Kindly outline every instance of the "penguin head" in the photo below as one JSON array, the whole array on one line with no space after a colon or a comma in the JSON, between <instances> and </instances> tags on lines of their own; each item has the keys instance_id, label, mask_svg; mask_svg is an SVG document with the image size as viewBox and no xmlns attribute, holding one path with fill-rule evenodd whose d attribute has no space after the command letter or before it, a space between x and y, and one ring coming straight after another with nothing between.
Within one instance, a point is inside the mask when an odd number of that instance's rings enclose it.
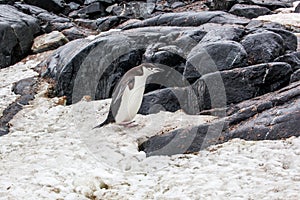
<instances>
[{"instance_id":1,"label":"penguin head","mask_svg":"<svg viewBox=\"0 0 300 200\"><path fill-rule=\"evenodd\" d=\"M156 64L148 63L143 63L142 65L143 73L147 76L151 76L149 75L157 73L165 71L163 69L158 67Z\"/></svg>"}]
</instances>

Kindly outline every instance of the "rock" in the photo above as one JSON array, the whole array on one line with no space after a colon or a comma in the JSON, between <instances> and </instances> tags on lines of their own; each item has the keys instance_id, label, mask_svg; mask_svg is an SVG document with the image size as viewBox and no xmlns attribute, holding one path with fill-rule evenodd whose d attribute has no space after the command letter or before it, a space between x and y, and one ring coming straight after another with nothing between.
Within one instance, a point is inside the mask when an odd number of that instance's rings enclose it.
<instances>
[{"instance_id":1,"label":"rock","mask_svg":"<svg viewBox=\"0 0 300 200\"><path fill-rule=\"evenodd\" d=\"M53 31L53 32L39 36L38 37L34 39L34 42L32 47L32 51L35 53L40 53L46 51L55 49L67 43L68 41L68 40L62 33L57 31Z\"/></svg>"},{"instance_id":2,"label":"rock","mask_svg":"<svg viewBox=\"0 0 300 200\"><path fill-rule=\"evenodd\" d=\"M155 4L153 3L133 1L134 2L128 2L124 4L116 6L115 5L112 9L112 12L114 15L126 17L130 18L141 19L145 19L150 17L154 10L155 6Z\"/></svg>"},{"instance_id":3,"label":"rock","mask_svg":"<svg viewBox=\"0 0 300 200\"><path fill-rule=\"evenodd\" d=\"M67 4L67 5L69 9L69 11L73 11L79 9L80 8L80 4L78 4L74 2L71 2Z\"/></svg>"},{"instance_id":4,"label":"rock","mask_svg":"<svg viewBox=\"0 0 300 200\"><path fill-rule=\"evenodd\" d=\"M16 0L0 0L0 4L6 4L13 5L15 1L18 1Z\"/></svg>"},{"instance_id":5,"label":"rock","mask_svg":"<svg viewBox=\"0 0 300 200\"><path fill-rule=\"evenodd\" d=\"M272 10L278 9L279 8L284 8L291 7L293 6L292 2L296 0L250 0L250 3L255 4L257 5L266 7Z\"/></svg>"},{"instance_id":6,"label":"rock","mask_svg":"<svg viewBox=\"0 0 300 200\"><path fill-rule=\"evenodd\" d=\"M81 5L83 5L85 0L64 0L68 3L73 2L77 3Z\"/></svg>"},{"instance_id":7,"label":"rock","mask_svg":"<svg viewBox=\"0 0 300 200\"><path fill-rule=\"evenodd\" d=\"M23 79L13 84L12 91L16 94L20 95L20 97L19 97L3 111L3 115L0 118L0 136L1 136L8 133L10 125L9 126L9 121L22 109L24 105L28 105L30 101L34 99L34 95L36 94L37 90L37 85L38 81L37 78L30 77L32 78L29 78Z\"/></svg>"},{"instance_id":8,"label":"rock","mask_svg":"<svg viewBox=\"0 0 300 200\"><path fill-rule=\"evenodd\" d=\"M157 113L160 111L167 111L174 112L180 109L181 108L180 103L180 99L182 99L182 94L187 94L187 90L182 90L178 93L180 97L176 95L176 89L174 88L168 88L164 89L153 91L144 95L142 104L140 108L138 113L144 115Z\"/></svg>"},{"instance_id":9,"label":"rock","mask_svg":"<svg viewBox=\"0 0 300 200\"><path fill-rule=\"evenodd\" d=\"M208 11L209 9L205 4L206 1L197 1L190 3L190 2L183 6L178 7L174 9L172 9L174 13L175 12L188 12L186 11L192 12L190 11L197 12Z\"/></svg>"},{"instance_id":10,"label":"rock","mask_svg":"<svg viewBox=\"0 0 300 200\"><path fill-rule=\"evenodd\" d=\"M162 43L155 43L157 44L149 45L147 48L144 54L144 62L157 63L159 63L171 67L176 70L180 73L182 74L184 70L184 66L186 61L184 57L184 53L182 51L178 46L174 45L166 45Z\"/></svg>"},{"instance_id":11,"label":"rock","mask_svg":"<svg viewBox=\"0 0 300 200\"><path fill-rule=\"evenodd\" d=\"M290 64L294 72L295 71L299 69L300 69L300 52L292 52L294 53L290 53L279 57L275 59L275 62L285 62Z\"/></svg>"},{"instance_id":12,"label":"rock","mask_svg":"<svg viewBox=\"0 0 300 200\"><path fill-rule=\"evenodd\" d=\"M300 81L300 69L298 69L298 70L294 72L291 76L291 82L290 80L291 83L295 82Z\"/></svg>"},{"instance_id":13,"label":"rock","mask_svg":"<svg viewBox=\"0 0 300 200\"><path fill-rule=\"evenodd\" d=\"M278 91L273 92L257 98L242 102L227 109L227 113L228 117L223 117L217 122L212 123L209 125L205 124L184 129L180 129L170 132L154 136L139 145L139 150L145 151L147 156L160 155L172 155L180 153L194 153L211 145L223 143L234 138L239 138L247 140L283 139L293 136L300 136L300 127L299 123L300 115L300 111L299 107L300 103L300 83L299 81Z\"/></svg>"},{"instance_id":14,"label":"rock","mask_svg":"<svg viewBox=\"0 0 300 200\"><path fill-rule=\"evenodd\" d=\"M293 33L289 31L283 29L275 28L268 28L266 29L280 35L282 38L284 42L284 47L285 51L296 51L297 49L297 36Z\"/></svg>"},{"instance_id":15,"label":"rock","mask_svg":"<svg viewBox=\"0 0 300 200\"><path fill-rule=\"evenodd\" d=\"M78 26L89 29L93 30L97 30L96 20L86 19L75 19L74 21Z\"/></svg>"},{"instance_id":16,"label":"rock","mask_svg":"<svg viewBox=\"0 0 300 200\"><path fill-rule=\"evenodd\" d=\"M274 10L278 8L281 8L292 7L292 1L288 0L210 0L212 1L208 4L211 10L225 10L227 11L231 9L235 4L252 4L269 8L270 10Z\"/></svg>"},{"instance_id":17,"label":"rock","mask_svg":"<svg viewBox=\"0 0 300 200\"><path fill-rule=\"evenodd\" d=\"M265 32L254 33L247 35L241 42L245 49L248 54L248 63L253 64L269 62L273 60L284 52L284 42L281 36L280 35L270 31L263 31Z\"/></svg>"},{"instance_id":18,"label":"rock","mask_svg":"<svg viewBox=\"0 0 300 200\"><path fill-rule=\"evenodd\" d=\"M74 40L59 48L53 53L53 55L46 60L37 67L42 69L36 69L37 71L41 71L41 77L48 77L54 79L56 82L54 90L49 96L66 96L72 94L73 90L74 78L72 81L71 77L76 75L76 74L79 69L80 65L84 60L82 59L89 53L90 49L88 46L90 41L86 39L81 39L77 40ZM46 65L46 70L43 69ZM69 100L72 98L69 96Z\"/></svg>"},{"instance_id":19,"label":"rock","mask_svg":"<svg viewBox=\"0 0 300 200\"><path fill-rule=\"evenodd\" d=\"M192 85L179 81L175 82L180 85L175 85L172 87L154 91L144 95L144 99L140 111L141 114L146 114L155 113L164 110L173 112L182 109L189 114L197 114L206 109L224 108L227 105L235 104L267 93L275 91L289 84L290 79L289 78L292 72L290 64L285 63L270 63L266 64L263 64L241 68L211 73L204 75L193 84Z\"/></svg>"},{"instance_id":20,"label":"rock","mask_svg":"<svg viewBox=\"0 0 300 200\"><path fill-rule=\"evenodd\" d=\"M156 16L128 26L123 29L129 29L141 27L154 26L199 26L206 23L229 24L247 25L249 23L249 19L244 18L233 15L225 12L219 11L206 11L202 12L191 12L173 13L169 13L161 14Z\"/></svg>"},{"instance_id":21,"label":"rock","mask_svg":"<svg viewBox=\"0 0 300 200\"><path fill-rule=\"evenodd\" d=\"M49 33L53 31L61 31L65 29L71 28L74 25L72 24L70 19L56 15L57 14L49 13L48 11L38 7L26 4L19 3L15 3L17 4L13 5L23 12L34 16L39 20L39 24L44 32Z\"/></svg>"},{"instance_id":22,"label":"rock","mask_svg":"<svg viewBox=\"0 0 300 200\"><path fill-rule=\"evenodd\" d=\"M251 18L249 19L255 18L259 16L269 14L271 12L268 8L255 5L236 4L235 4L230 10L229 12L232 14L237 15L242 17Z\"/></svg>"},{"instance_id":23,"label":"rock","mask_svg":"<svg viewBox=\"0 0 300 200\"><path fill-rule=\"evenodd\" d=\"M185 6L185 4L183 2L177 1L175 2L171 5L172 10L173 9L180 7Z\"/></svg>"},{"instance_id":24,"label":"rock","mask_svg":"<svg viewBox=\"0 0 300 200\"><path fill-rule=\"evenodd\" d=\"M97 31L93 31L89 29L85 29L80 27L75 27L75 26L73 27L68 29L64 29L62 32L67 38L70 41L77 39L83 38L93 35L97 35L98 33Z\"/></svg>"},{"instance_id":25,"label":"rock","mask_svg":"<svg viewBox=\"0 0 300 200\"><path fill-rule=\"evenodd\" d=\"M109 17L105 17L97 19L96 22L97 29L100 31L107 31L111 29L111 28L115 28L116 27L122 23L128 20L128 18L120 16L107 16Z\"/></svg>"},{"instance_id":26,"label":"rock","mask_svg":"<svg viewBox=\"0 0 300 200\"><path fill-rule=\"evenodd\" d=\"M39 7L51 12L58 13L63 10L66 3L65 4L64 0L46 0L42 1L38 0L24 0L25 3Z\"/></svg>"},{"instance_id":27,"label":"rock","mask_svg":"<svg viewBox=\"0 0 300 200\"><path fill-rule=\"evenodd\" d=\"M34 35L38 34L40 30L39 24L37 19L26 14L20 12L15 8L9 5L0 5L0 14L1 12L0 19L1 23L0 30L0 47L1 45L0 54L0 68L3 68L15 63L25 56L30 50L33 41Z\"/></svg>"},{"instance_id":28,"label":"rock","mask_svg":"<svg viewBox=\"0 0 300 200\"><path fill-rule=\"evenodd\" d=\"M219 71L231 69L237 67L245 66L247 59L247 53L242 45L237 42L233 41L220 41L216 42L200 43L194 47L187 57L187 64L185 67L184 74L185 78L190 79L198 79L202 75L218 70Z\"/></svg>"},{"instance_id":29,"label":"rock","mask_svg":"<svg viewBox=\"0 0 300 200\"><path fill-rule=\"evenodd\" d=\"M76 102L82 98L82 95L88 95L95 99L109 98L115 85L120 78L126 71L142 62L145 49L150 45L158 43L162 43L168 48L161 48L164 50L173 51L176 44L181 38L191 35L193 31L196 32L194 28L170 27L151 27L125 31L113 30L101 33L97 38L90 40L89 38L70 42L63 47L56 50L53 56L42 64L48 67L47 71L42 74L44 76L56 79L54 95L59 96L67 96L68 100L68 104ZM74 95L75 78L78 78L77 83L83 87L92 87L80 90L80 87L76 86L78 89L78 94ZM182 52L190 51L193 45L197 44L190 37L191 47L187 47L181 46ZM85 70L80 73L92 73L76 76L78 70ZM179 69L177 64L173 69Z\"/></svg>"},{"instance_id":30,"label":"rock","mask_svg":"<svg viewBox=\"0 0 300 200\"><path fill-rule=\"evenodd\" d=\"M84 3L86 5L92 4L92 3L96 2L100 2L105 3L112 4L116 1L114 0L85 0Z\"/></svg>"},{"instance_id":31,"label":"rock","mask_svg":"<svg viewBox=\"0 0 300 200\"><path fill-rule=\"evenodd\" d=\"M210 9L211 10L220 10L229 11L231 8L233 6L239 2L236 0L222 0L224 1L218 0L211 0L207 2L208 6Z\"/></svg>"},{"instance_id":32,"label":"rock","mask_svg":"<svg viewBox=\"0 0 300 200\"><path fill-rule=\"evenodd\" d=\"M289 78L292 72L291 66L286 63L274 62L272 63L266 63L247 67L234 69L220 72L222 78L226 94L227 105L233 104L271 92L275 91L285 86L289 83ZM213 82L214 74L207 74L200 78L203 79L211 79L210 83Z\"/></svg>"},{"instance_id":33,"label":"rock","mask_svg":"<svg viewBox=\"0 0 300 200\"><path fill-rule=\"evenodd\" d=\"M300 4L298 4L295 9L294 12L296 13L300 13Z\"/></svg>"},{"instance_id":34,"label":"rock","mask_svg":"<svg viewBox=\"0 0 300 200\"><path fill-rule=\"evenodd\" d=\"M280 24L279 23L266 21L266 22L259 20L254 19L250 21L250 23L245 27L250 31L248 32L253 32L257 30L258 29L265 29L269 28L273 29L271 28L280 29L285 29L285 26L284 26Z\"/></svg>"},{"instance_id":35,"label":"rock","mask_svg":"<svg viewBox=\"0 0 300 200\"><path fill-rule=\"evenodd\" d=\"M95 19L99 17L102 17L106 15L106 10L105 12L106 7L103 3L99 2L94 2L78 10L74 11L69 14L69 17L74 18L81 17L79 18L84 18Z\"/></svg>"},{"instance_id":36,"label":"rock","mask_svg":"<svg viewBox=\"0 0 300 200\"><path fill-rule=\"evenodd\" d=\"M202 30L208 33L201 39L201 43L208 42L214 42L222 40L231 40L239 42L244 35L245 35L245 31L243 27L238 26L234 25L223 25L211 23L208 23L201 26L200 25L201 30Z\"/></svg>"}]
</instances>

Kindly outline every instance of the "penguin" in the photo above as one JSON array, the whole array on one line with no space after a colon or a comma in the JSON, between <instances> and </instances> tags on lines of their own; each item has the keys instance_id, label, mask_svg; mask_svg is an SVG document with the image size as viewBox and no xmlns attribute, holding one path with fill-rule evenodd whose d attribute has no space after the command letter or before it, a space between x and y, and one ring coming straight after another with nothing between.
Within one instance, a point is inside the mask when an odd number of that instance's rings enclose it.
<instances>
[{"instance_id":1,"label":"penguin","mask_svg":"<svg viewBox=\"0 0 300 200\"><path fill-rule=\"evenodd\" d=\"M147 79L150 75L165 71L157 66L159 64L146 63L142 63L142 64L133 68L126 72L119 82L112 95L112 100L107 118L106 120L99 125L92 129L99 128L107 124L115 122L121 125L127 125L131 124L139 109L141 105Z\"/></svg>"}]
</instances>

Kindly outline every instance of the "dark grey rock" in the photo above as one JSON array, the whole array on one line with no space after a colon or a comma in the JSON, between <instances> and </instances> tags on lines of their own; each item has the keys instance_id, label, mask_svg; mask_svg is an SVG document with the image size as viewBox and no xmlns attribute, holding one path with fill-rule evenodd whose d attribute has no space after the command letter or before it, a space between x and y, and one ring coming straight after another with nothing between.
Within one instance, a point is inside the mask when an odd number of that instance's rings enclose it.
<instances>
[{"instance_id":1,"label":"dark grey rock","mask_svg":"<svg viewBox=\"0 0 300 200\"><path fill-rule=\"evenodd\" d=\"M281 8L292 7L292 2L294 1L288 0L210 0L210 3L208 3L208 7L209 6L211 10L224 10L228 11L229 10L236 4L248 4L262 6L269 8L270 10L274 10L278 8Z\"/></svg>"},{"instance_id":2,"label":"dark grey rock","mask_svg":"<svg viewBox=\"0 0 300 200\"><path fill-rule=\"evenodd\" d=\"M174 2L171 6L172 10L173 9L180 7L185 6L185 3L179 1L175 1L177 2Z\"/></svg>"},{"instance_id":3,"label":"dark grey rock","mask_svg":"<svg viewBox=\"0 0 300 200\"><path fill-rule=\"evenodd\" d=\"M147 48L144 54L144 62L157 63L163 64L173 68L182 74L183 73L186 60L184 57L184 53L182 51L178 46L174 45L167 45L160 43L155 43L157 44L149 45Z\"/></svg>"},{"instance_id":4,"label":"dark grey rock","mask_svg":"<svg viewBox=\"0 0 300 200\"><path fill-rule=\"evenodd\" d=\"M238 0L209 0L207 4L211 11L212 10L220 10L229 11L231 8L233 6L238 3L239 3Z\"/></svg>"},{"instance_id":5,"label":"dark grey rock","mask_svg":"<svg viewBox=\"0 0 300 200\"><path fill-rule=\"evenodd\" d=\"M274 29L286 29L285 26L278 23L272 22L266 22L259 20L251 20L247 26L245 27L250 30L249 31L249 32L253 32L257 30L258 29L265 29L269 28Z\"/></svg>"},{"instance_id":6,"label":"dark grey rock","mask_svg":"<svg viewBox=\"0 0 300 200\"><path fill-rule=\"evenodd\" d=\"M249 19L244 18L233 15L225 12L219 11L205 11L201 12L189 12L173 13L169 13L161 14L156 16L128 26L123 29L129 29L141 27L154 26L198 26L202 25L206 23L229 24L247 25L249 23Z\"/></svg>"},{"instance_id":7,"label":"dark grey rock","mask_svg":"<svg viewBox=\"0 0 300 200\"><path fill-rule=\"evenodd\" d=\"M9 122L20 110L22 110L24 105L28 105L30 101L34 99L34 95L36 94L38 81L37 78L32 77L30 78L23 79L13 84L12 91L16 94L20 95L17 99L6 108L4 110L1 117L0 118L0 136L10 133L9 132L10 125Z\"/></svg>"},{"instance_id":8,"label":"dark grey rock","mask_svg":"<svg viewBox=\"0 0 300 200\"><path fill-rule=\"evenodd\" d=\"M260 6L264 6L270 8L268 9L274 10L278 8L284 8L291 7L293 6L292 2L296 0L248 0L246 0L251 2L249 3L255 4Z\"/></svg>"},{"instance_id":9,"label":"dark grey rock","mask_svg":"<svg viewBox=\"0 0 300 200\"><path fill-rule=\"evenodd\" d=\"M145 2L131 1L133 2L128 2L121 5L115 6L112 9L112 13L115 15L120 16L137 19L145 19L150 17L154 10L155 6L155 4L153 3Z\"/></svg>"},{"instance_id":10,"label":"dark grey rock","mask_svg":"<svg viewBox=\"0 0 300 200\"><path fill-rule=\"evenodd\" d=\"M215 71L219 71L231 69L237 67L245 66L247 62L247 53L242 45L237 42L233 41L217 41L219 42L200 43L192 49L192 51L188 54L187 59L187 64L185 67L184 74L185 78L190 79L196 79L205 74Z\"/></svg>"},{"instance_id":11,"label":"dark grey rock","mask_svg":"<svg viewBox=\"0 0 300 200\"><path fill-rule=\"evenodd\" d=\"M89 29L93 30L97 30L98 26L97 28L96 20L86 19L75 19L74 21L78 26Z\"/></svg>"},{"instance_id":12,"label":"dark grey rock","mask_svg":"<svg viewBox=\"0 0 300 200\"><path fill-rule=\"evenodd\" d=\"M74 18L81 17L79 18L84 18L95 19L101 17L106 16L106 7L103 3L99 2L94 2L78 10L74 11L69 14L69 17Z\"/></svg>"},{"instance_id":13,"label":"dark grey rock","mask_svg":"<svg viewBox=\"0 0 300 200\"><path fill-rule=\"evenodd\" d=\"M100 2L110 4L112 4L116 1L114 0L85 0L84 3L86 5L92 4L92 3L96 2Z\"/></svg>"},{"instance_id":14,"label":"dark grey rock","mask_svg":"<svg viewBox=\"0 0 300 200\"><path fill-rule=\"evenodd\" d=\"M279 57L275 59L275 62L285 62L290 64L294 72L295 71L299 69L300 69L300 52L292 52L294 53L290 53Z\"/></svg>"},{"instance_id":15,"label":"dark grey rock","mask_svg":"<svg viewBox=\"0 0 300 200\"><path fill-rule=\"evenodd\" d=\"M247 35L241 42L248 54L248 63L251 64L255 64L268 62L272 61L277 57L281 55L284 51L284 42L281 36L280 35L270 31L263 31L265 32L260 32Z\"/></svg>"},{"instance_id":16,"label":"dark grey rock","mask_svg":"<svg viewBox=\"0 0 300 200\"><path fill-rule=\"evenodd\" d=\"M37 19L26 14L20 12L15 8L9 5L0 5L0 14L1 12L0 19L1 23L0 28L0 47L1 45L0 54L0 68L8 66L18 61L22 58L29 53L33 40L35 35L40 32L40 28Z\"/></svg>"},{"instance_id":17,"label":"dark grey rock","mask_svg":"<svg viewBox=\"0 0 300 200\"><path fill-rule=\"evenodd\" d=\"M291 76L291 82L290 80L291 83L294 82L300 81L300 69L298 69L298 70L294 72Z\"/></svg>"},{"instance_id":18,"label":"dark grey rock","mask_svg":"<svg viewBox=\"0 0 300 200\"><path fill-rule=\"evenodd\" d=\"M81 27L77 27L76 26L72 27L68 29L64 29L62 32L68 39L70 41L77 39L83 38L93 35L97 35L98 33L97 31L93 31L89 29L85 29Z\"/></svg>"},{"instance_id":19,"label":"dark grey rock","mask_svg":"<svg viewBox=\"0 0 300 200\"><path fill-rule=\"evenodd\" d=\"M51 13L44 9L40 8L36 6L20 3L17 2L14 6L23 12L34 16L39 20L39 24L44 32L49 33L56 30L61 31L65 29L67 29L73 26L73 24L70 19L56 15L56 14Z\"/></svg>"},{"instance_id":20,"label":"dark grey rock","mask_svg":"<svg viewBox=\"0 0 300 200\"><path fill-rule=\"evenodd\" d=\"M230 70L223 71L206 74L196 81L194 84L190 85L177 79L177 84L182 83L174 87L157 90L144 95L144 99L139 113L144 114L155 113L164 110L173 112L182 108L187 114L197 114L206 109L224 108L228 105L234 104L275 91L289 84L290 78L289 78L292 72L290 65L286 63L270 63L266 64L263 64Z\"/></svg>"},{"instance_id":21,"label":"dark grey rock","mask_svg":"<svg viewBox=\"0 0 300 200\"><path fill-rule=\"evenodd\" d=\"M128 18L120 16L107 16L109 17L105 17L97 19L96 22L97 29L100 31L107 31L119 25L128 20Z\"/></svg>"},{"instance_id":22,"label":"dark grey rock","mask_svg":"<svg viewBox=\"0 0 300 200\"><path fill-rule=\"evenodd\" d=\"M25 3L39 7L51 12L58 13L64 9L65 5L66 4L64 0L42 0L44 1L38 0L24 0Z\"/></svg>"},{"instance_id":23,"label":"dark grey rock","mask_svg":"<svg viewBox=\"0 0 300 200\"><path fill-rule=\"evenodd\" d=\"M228 117L221 118L219 121L207 124L177 130L152 137L146 141L139 145L139 150L146 152L147 156L160 155L171 155L185 153L194 153L206 148L211 145L223 143L234 138L239 138L247 140L271 140L282 139L294 136L300 136L300 106L300 83L299 81L278 91L272 92L260 97L248 100L232 106L228 108L227 113Z\"/></svg>"},{"instance_id":24,"label":"dark grey rock","mask_svg":"<svg viewBox=\"0 0 300 200\"><path fill-rule=\"evenodd\" d=\"M296 13L300 13L300 5L299 3L296 7L294 12Z\"/></svg>"},{"instance_id":25,"label":"dark grey rock","mask_svg":"<svg viewBox=\"0 0 300 200\"><path fill-rule=\"evenodd\" d=\"M269 14L272 11L268 9L268 8L255 5L236 4L235 4L230 10L229 12L232 14L248 18L252 19L263 15Z\"/></svg>"},{"instance_id":26,"label":"dark grey rock","mask_svg":"<svg viewBox=\"0 0 300 200\"><path fill-rule=\"evenodd\" d=\"M85 95L89 95L93 98L97 99L110 98L114 87L117 82L127 70L141 63L143 59L143 55L148 46L153 44L160 43L165 44L165 50L172 51L174 46L179 38L192 34L195 28L167 27L151 27L125 31L110 31L102 34L93 40L84 39L70 42L63 47L58 49L51 58L40 65L48 66L47 71L43 73L43 76L54 78L55 82L55 88L54 95L61 96L67 95L68 103L74 103L78 101ZM194 46L186 47L182 47L176 46L183 52L189 51ZM74 90L75 84L81 85L75 95ZM79 70L82 71L79 77L76 75ZM190 43L195 46L198 43ZM81 90L80 87L88 87ZM172 68L178 69L177 65ZM76 77L78 78L75 82Z\"/></svg>"},{"instance_id":27,"label":"dark grey rock","mask_svg":"<svg viewBox=\"0 0 300 200\"><path fill-rule=\"evenodd\" d=\"M265 94L269 92L275 91L285 86L289 83L290 76L292 72L291 66L286 63L268 63L262 64L241 68L225 71L220 72L225 88L227 101L227 105L234 103L238 103L245 100ZM212 75L208 74L201 78L204 79L213 79Z\"/></svg>"},{"instance_id":28,"label":"dark grey rock","mask_svg":"<svg viewBox=\"0 0 300 200\"><path fill-rule=\"evenodd\" d=\"M208 33L201 39L201 43L208 42L214 42L222 40L231 40L239 42L244 35L245 35L245 31L243 27L234 25L224 25L208 23L201 26L200 25L200 29Z\"/></svg>"},{"instance_id":29,"label":"dark grey rock","mask_svg":"<svg viewBox=\"0 0 300 200\"><path fill-rule=\"evenodd\" d=\"M289 31L283 29L275 28L267 28L267 30L271 31L278 34L282 37L284 44L285 51L292 51L292 52L297 50L297 45L298 41L297 40L297 36L293 33Z\"/></svg>"},{"instance_id":30,"label":"dark grey rock","mask_svg":"<svg viewBox=\"0 0 300 200\"><path fill-rule=\"evenodd\" d=\"M80 4L78 4L74 2L71 2L67 4L70 10L71 11L76 10L80 8Z\"/></svg>"},{"instance_id":31,"label":"dark grey rock","mask_svg":"<svg viewBox=\"0 0 300 200\"><path fill-rule=\"evenodd\" d=\"M19 0L0 0L0 4L6 4L13 5L14 3L15 2Z\"/></svg>"}]
</instances>

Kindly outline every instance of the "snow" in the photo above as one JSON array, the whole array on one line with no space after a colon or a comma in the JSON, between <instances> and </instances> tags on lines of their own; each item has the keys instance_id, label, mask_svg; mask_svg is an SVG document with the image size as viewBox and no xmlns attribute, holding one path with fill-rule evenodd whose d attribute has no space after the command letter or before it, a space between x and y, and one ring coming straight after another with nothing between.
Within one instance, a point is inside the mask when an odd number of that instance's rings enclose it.
<instances>
[{"instance_id":1,"label":"snow","mask_svg":"<svg viewBox=\"0 0 300 200\"><path fill-rule=\"evenodd\" d=\"M0 199L92 199L263 199L300 199L300 138L293 137L285 140L271 141L246 141L238 139L219 145L213 146L196 154L182 154L171 156L160 156L146 157L145 152L138 152L137 145L149 137L162 132L214 120L211 116L188 116L181 112L171 113L166 112L145 116L137 115L136 120L139 126L131 128L126 128L113 124L108 125L100 129L91 129L105 119L109 106L110 100L88 102L83 100L71 106L56 105L57 99L50 99L43 96L48 84L44 83L33 101L15 116L11 123L10 133L0 138ZM0 93L8 98L1 98L0 103L2 109L16 97L9 91L14 81L36 75L31 66L39 60L33 60L0 70Z\"/></svg>"}]
</instances>

